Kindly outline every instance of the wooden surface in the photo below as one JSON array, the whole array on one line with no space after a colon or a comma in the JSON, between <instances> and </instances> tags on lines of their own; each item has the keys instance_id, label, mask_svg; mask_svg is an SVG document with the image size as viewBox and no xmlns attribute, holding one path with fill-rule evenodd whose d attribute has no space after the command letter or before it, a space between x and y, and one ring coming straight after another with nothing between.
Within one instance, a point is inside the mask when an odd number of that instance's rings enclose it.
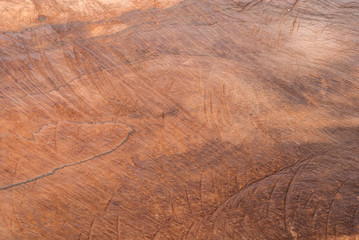
<instances>
[{"instance_id":1,"label":"wooden surface","mask_svg":"<svg viewBox=\"0 0 359 240\"><path fill-rule=\"evenodd\" d=\"M278 1L258 0L253 1L211 0L162 1L108 0L52 1L38 0L28 1L0 0L0 239L253 239L359 239L359 2L343 0L282 0Z\"/></svg>"}]
</instances>

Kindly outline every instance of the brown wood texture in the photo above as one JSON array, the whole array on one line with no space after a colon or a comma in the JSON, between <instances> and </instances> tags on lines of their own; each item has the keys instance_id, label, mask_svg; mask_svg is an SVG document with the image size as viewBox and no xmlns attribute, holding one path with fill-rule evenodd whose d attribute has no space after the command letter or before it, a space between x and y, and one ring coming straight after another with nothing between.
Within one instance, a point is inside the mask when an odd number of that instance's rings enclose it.
<instances>
[{"instance_id":1,"label":"brown wood texture","mask_svg":"<svg viewBox=\"0 0 359 240\"><path fill-rule=\"evenodd\" d=\"M0 239L117 239L353 239L359 238L359 2L346 0L243 0L188 0L182 1L76 0L0 0Z\"/></svg>"}]
</instances>

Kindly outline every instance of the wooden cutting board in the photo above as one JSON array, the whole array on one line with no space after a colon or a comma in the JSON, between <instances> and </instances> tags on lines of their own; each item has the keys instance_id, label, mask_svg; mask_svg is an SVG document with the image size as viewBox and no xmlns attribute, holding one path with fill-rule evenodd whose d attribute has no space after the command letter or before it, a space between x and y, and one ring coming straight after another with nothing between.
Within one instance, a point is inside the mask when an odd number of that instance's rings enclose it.
<instances>
[{"instance_id":1,"label":"wooden cutting board","mask_svg":"<svg viewBox=\"0 0 359 240\"><path fill-rule=\"evenodd\" d=\"M359 239L359 2L343 0L282 0L278 1L258 0L178 0L164 1L109 0L31 1L0 0L0 239L156 239Z\"/></svg>"}]
</instances>

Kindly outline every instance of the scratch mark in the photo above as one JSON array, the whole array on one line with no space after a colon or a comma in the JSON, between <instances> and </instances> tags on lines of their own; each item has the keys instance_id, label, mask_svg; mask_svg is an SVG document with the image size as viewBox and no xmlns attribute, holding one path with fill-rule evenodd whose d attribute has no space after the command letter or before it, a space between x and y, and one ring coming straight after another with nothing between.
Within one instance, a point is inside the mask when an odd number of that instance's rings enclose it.
<instances>
[{"instance_id":1,"label":"scratch mark","mask_svg":"<svg viewBox=\"0 0 359 240\"><path fill-rule=\"evenodd\" d=\"M174 83L174 80L173 80L170 85L168 91L169 92L170 92L172 87Z\"/></svg>"},{"instance_id":2,"label":"scratch mark","mask_svg":"<svg viewBox=\"0 0 359 240\"><path fill-rule=\"evenodd\" d=\"M56 152L57 154L57 131L58 123L56 123L55 129L54 132L55 130L54 137L54 143Z\"/></svg>"},{"instance_id":3,"label":"scratch mark","mask_svg":"<svg viewBox=\"0 0 359 240\"><path fill-rule=\"evenodd\" d=\"M314 159L315 158L312 158L304 162L304 164L299 166L294 172L293 175L288 184L284 198L284 217L283 215L284 226L286 231L288 230L287 223L287 201L288 195L290 191L291 186L294 181L295 177L296 177L298 172L302 169ZM328 154L329 150L328 150L321 156L317 159L319 160L323 159ZM292 166L295 167L296 165Z\"/></svg>"},{"instance_id":4,"label":"scratch mark","mask_svg":"<svg viewBox=\"0 0 359 240\"><path fill-rule=\"evenodd\" d=\"M187 239L188 236L190 231L191 231L192 227L194 226L195 222L192 222L192 223L188 229L186 233L186 235L184 239Z\"/></svg>"},{"instance_id":5,"label":"scratch mark","mask_svg":"<svg viewBox=\"0 0 359 240\"><path fill-rule=\"evenodd\" d=\"M92 232L94 224L94 222L96 218L97 217L94 217L91 223L89 233L89 238L87 239L91 240L92 238Z\"/></svg>"},{"instance_id":6,"label":"scratch mark","mask_svg":"<svg viewBox=\"0 0 359 240\"><path fill-rule=\"evenodd\" d=\"M342 182L342 183L334 195L333 199L331 203L327 217L326 226L326 239L328 239L328 228L330 220L330 216L335 202L337 196L340 192L342 188L348 180L349 178L346 179L346 180ZM334 227L335 229L335 226Z\"/></svg>"},{"instance_id":7,"label":"scratch mark","mask_svg":"<svg viewBox=\"0 0 359 240\"><path fill-rule=\"evenodd\" d=\"M293 183L295 178L297 175L297 174L301 169L303 165L299 167L298 168L294 173L287 186L287 187L284 198L284 217L283 215L284 221L283 219L284 223L285 230L287 230L288 229L287 224L287 214L288 196L290 192L292 184Z\"/></svg>"},{"instance_id":8,"label":"scratch mark","mask_svg":"<svg viewBox=\"0 0 359 240\"><path fill-rule=\"evenodd\" d=\"M295 28L297 22L298 14L297 14L294 21L293 20L291 31L291 36L293 36Z\"/></svg>"},{"instance_id":9,"label":"scratch mark","mask_svg":"<svg viewBox=\"0 0 359 240\"><path fill-rule=\"evenodd\" d=\"M328 154L329 150L322 155L320 156L309 156L301 160L299 160L290 166L284 167L273 172L263 177L245 184L238 192L229 197L220 204L222 206L218 206L218 210L219 209L226 206L230 201L234 202L239 196L242 192L243 191L266 179L274 176L288 170L298 167L299 169L295 170L297 171L301 168L304 168L307 164L315 159L320 160L322 159ZM212 215L216 214L215 210L213 213L212 211ZM238 201L239 205L240 201Z\"/></svg>"},{"instance_id":10,"label":"scratch mark","mask_svg":"<svg viewBox=\"0 0 359 240\"><path fill-rule=\"evenodd\" d=\"M282 35L282 28L281 28L278 36L277 43L277 49L280 49L280 43Z\"/></svg>"},{"instance_id":11,"label":"scratch mark","mask_svg":"<svg viewBox=\"0 0 359 240\"><path fill-rule=\"evenodd\" d=\"M202 188L203 174L203 170L201 173L199 185L199 197L202 215L204 216L204 210L202 198Z\"/></svg>"},{"instance_id":12,"label":"scratch mark","mask_svg":"<svg viewBox=\"0 0 359 240\"><path fill-rule=\"evenodd\" d=\"M116 194L114 194L108 202L104 210L104 215L107 210L110 204L114 198Z\"/></svg>"},{"instance_id":13,"label":"scratch mark","mask_svg":"<svg viewBox=\"0 0 359 240\"><path fill-rule=\"evenodd\" d=\"M280 179L278 179L275 183L272 189L271 190L270 195L269 193L268 204L266 211L266 217L268 217L268 213L269 211L270 205L272 198L272 196L278 183Z\"/></svg>"},{"instance_id":14,"label":"scratch mark","mask_svg":"<svg viewBox=\"0 0 359 240\"><path fill-rule=\"evenodd\" d=\"M186 198L187 202L190 213L192 214L192 210L191 205L189 199L188 193L188 189L187 185L185 186Z\"/></svg>"},{"instance_id":15,"label":"scratch mark","mask_svg":"<svg viewBox=\"0 0 359 240\"><path fill-rule=\"evenodd\" d=\"M91 161L97 158L102 157L111 153L115 151L128 141L131 135L135 133L136 131L134 128L126 124L126 126L131 128L132 129L127 135L126 139L116 146L110 150L96 155L90 158L82 160L78 162L63 165L59 167L55 168L49 172L41 175L39 175L33 178L28 179L24 181L19 182L1 187L0 186L0 190L5 190L10 189L14 187L29 183L48 176L53 175L59 170L60 170L82 164L83 163Z\"/></svg>"},{"instance_id":16,"label":"scratch mark","mask_svg":"<svg viewBox=\"0 0 359 240\"><path fill-rule=\"evenodd\" d=\"M118 216L117 221L117 232L118 240L122 239L121 238L121 227L120 216Z\"/></svg>"},{"instance_id":17,"label":"scratch mark","mask_svg":"<svg viewBox=\"0 0 359 240\"><path fill-rule=\"evenodd\" d=\"M355 210L351 221L352 229L352 233L354 236L355 230L355 217L358 211L359 207L359 206L358 204Z\"/></svg>"},{"instance_id":18,"label":"scratch mark","mask_svg":"<svg viewBox=\"0 0 359 240\"><path fill-rule=\"evenodd\" d=\"M295 0L295 1L290 9L288 9L288 12L292 12L296 6L297 6L300 1L301 0Z\"/></svg>"},{"instance_id":19,"label":"scratch mark","mask_svg":"<svg viewBox=\"0 0 359 240\"><path fill-rule=\"evenodd\" d=\"M251 1L251 2L245 4L240 11L241 12L245 10L249 7L252 8L261 3L262 3L263 0L260 0L256 2L255 1Z\"/></svg>"},{"instance_id":20,"label":"scratch mark","mask_svg":"<svg viewBox=\"0 0 359 240\"><path fill-rule=\"evenodd\" d=\"M309 197L304 205L303 209L306 209L307 206L314 195L314 193L312 193Z\"/></svg>"}]
</instances>

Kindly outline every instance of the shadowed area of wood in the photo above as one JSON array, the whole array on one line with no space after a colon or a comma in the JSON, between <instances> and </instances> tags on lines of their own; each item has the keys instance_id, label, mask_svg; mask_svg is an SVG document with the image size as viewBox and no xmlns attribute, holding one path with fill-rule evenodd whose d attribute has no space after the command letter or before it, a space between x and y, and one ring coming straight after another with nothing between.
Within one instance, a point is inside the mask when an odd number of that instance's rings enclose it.
<instances>
[{"instance_id":1,"label":"shadowed area of wood","mask_svg":"<svg viewBox=\"0 0 359 240\"><path fill-rule=\"evenodd\" d=\"M266 0L242 1L224 0L146 1L89 0L73 1L2 1L0 7L0 168L0 239L301 239L359 239L359 2L346 0L318 1L291 0L271 1Z\"/></svg>"}]
</instances>

